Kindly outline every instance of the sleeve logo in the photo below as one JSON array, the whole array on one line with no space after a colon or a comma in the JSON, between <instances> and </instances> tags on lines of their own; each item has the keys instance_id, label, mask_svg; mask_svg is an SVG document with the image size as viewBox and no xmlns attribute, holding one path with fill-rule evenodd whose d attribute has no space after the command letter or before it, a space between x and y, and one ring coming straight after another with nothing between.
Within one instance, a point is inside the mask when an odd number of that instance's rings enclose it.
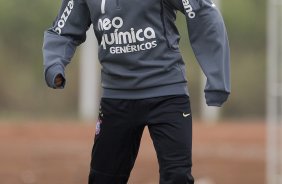
<instances>
[{"instance_id":1,"label":"sleeve logo","mask_svg":"<svg viewBox=\"0 0 282 184\"><path fill-rule=\"evenodd\" d=\"M189 0L182 0L182 1L185 11L190 19L194 19L196 15L196 14L193 10L193 8L190 3Z\"/></svg>"},{"instance_id":2,"label":"sleeve logo","mask_svg":"<svg viewBox=\"0 0 282 184\"><path fill-rule=\"evenodd\" d=\"M72 0L70 0L67 5L67 6L64 11L59 20L57 23L57 25L55 29L55 31L59 34L61 34L62 30L62 27L63 29L68 18L71 13L74 6L74 1Z\"/></svg>"}]
</instances>

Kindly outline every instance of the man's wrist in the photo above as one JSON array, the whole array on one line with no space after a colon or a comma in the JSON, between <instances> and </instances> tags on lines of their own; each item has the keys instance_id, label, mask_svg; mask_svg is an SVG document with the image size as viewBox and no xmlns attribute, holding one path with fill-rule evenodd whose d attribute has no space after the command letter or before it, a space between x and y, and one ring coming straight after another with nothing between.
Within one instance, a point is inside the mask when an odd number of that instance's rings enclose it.
<instances>
[{"instance_id":1,"label":"man's wrist","mask_svg":"<svg viewBox=\"0 0 282 184\"><path fill-rule=\"evenodd\" d=\"M63 74L60 73L56 75L54 80L55 88L63 88L65 84L65 79L63 75Z\"/></svg>"},{"instance_id":2,"label":"man's wrist","mask_svg":"<svg viewBox=\"0 0 282 184\"><path fill-rule=\"evenodd\" d=\"M230 93L223 91L205 91L205 96L207 105L210 106L214 106L221 107L222 105L227 99Z\"/></svg>"},{"instance_id":3,"label":"man's wrist","mask_svg":"<svg viewBox=\"0 0 282 184\"><path fill-rule=\"evenodd\" d=\"M64 88L65 83L64 70L64 66L63 66L59 64L55 64L57 65L53 65L46 70L45 75L45 79L48 86L55 89L58 88ZM57 86L55 82L57 77L62 77L62 84L61 82L60 86Z\"/></svg>"}]
</instances>

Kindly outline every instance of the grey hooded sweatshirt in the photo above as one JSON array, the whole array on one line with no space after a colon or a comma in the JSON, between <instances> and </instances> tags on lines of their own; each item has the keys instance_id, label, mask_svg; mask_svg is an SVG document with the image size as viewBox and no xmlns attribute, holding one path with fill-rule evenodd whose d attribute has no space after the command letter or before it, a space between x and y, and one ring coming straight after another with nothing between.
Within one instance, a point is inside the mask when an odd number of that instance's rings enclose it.
<instances>
[{"instance_id":1,"label":"grey hooded sweatshirt","mask_svg":"<svg viewBox=\"0 0 282 184\"><path fill-rule=\"evenodd\" d=\"M56 88L54 81L55 77L60 74L65 77L64 70L74 54L77 46L85 41L88 28L92 23L99 45L99 60L102 66L101 73L103 93L101 97L119 99L139 99L170 95L188 94L185 66L178 45L180 37L175 24L176 12L179 11L186 15L190 41L195 55L207 79L205 90L206 101L208 105L221 106L226 100L230 92L230 57L228 40L226 30L221 14L210 0L63 0L60 11L51 28L45 31L43 49L45 78L49 87Z\"/></svg>"}]
</instances>

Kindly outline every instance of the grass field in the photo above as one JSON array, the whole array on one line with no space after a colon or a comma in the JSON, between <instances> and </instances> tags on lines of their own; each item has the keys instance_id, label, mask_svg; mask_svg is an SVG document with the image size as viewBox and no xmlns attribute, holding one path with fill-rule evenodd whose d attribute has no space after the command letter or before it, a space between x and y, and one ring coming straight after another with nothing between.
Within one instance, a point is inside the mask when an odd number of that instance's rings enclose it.
<instances>
[{"instance_id":1,"label":"grass field","mask_svg":"<svg viewBox=\"0 0 282 184\"><path fill-rule=\"evenodd\" d=\"M86 184L88 175L90 154L94 136L95 124L86 124L75 122L43 122L27 121L25 122L0 122L0 184ZM265 124L263 121L259 122L240 121L222 122L217 125L211 126L207 126L200 122L195 121L193 129L193 174L196 179L196 184L265 184ZM154 149L147 130L146 129L143 136L140 151L129 181L130 184L158 184L158 167Z\"/></svg>"}]
</instances>

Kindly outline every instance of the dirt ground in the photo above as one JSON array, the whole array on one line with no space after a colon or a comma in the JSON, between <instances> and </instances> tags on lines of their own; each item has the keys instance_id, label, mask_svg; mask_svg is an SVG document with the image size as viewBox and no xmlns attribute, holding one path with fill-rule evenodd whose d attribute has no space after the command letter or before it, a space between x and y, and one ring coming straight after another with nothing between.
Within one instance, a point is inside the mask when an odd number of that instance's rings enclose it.
<instances>
[{"instance_id":1,"label":"dirt ground","mask_svg":"<svg viewBox=\"0 0 282 184\"><path fill-rule=\"evenodd\" d=\"M75 122L67 121L55 123L54 121L47 122L39 121L32 121L28 122L0 122L0 184L86 184L88 175L90 154L94 136L95 124L86 124L79 122ZM201 122L195 121L193 128L193 174L196 180L196 184L265 184L265 122L251 122L247 121L243 122L222 122L216 125L208 126ZM146 129L143 136L140 151L129 181L130 184L158 184L158 167L154 149L147 130Z\"/></svg>"}]
</instances>

